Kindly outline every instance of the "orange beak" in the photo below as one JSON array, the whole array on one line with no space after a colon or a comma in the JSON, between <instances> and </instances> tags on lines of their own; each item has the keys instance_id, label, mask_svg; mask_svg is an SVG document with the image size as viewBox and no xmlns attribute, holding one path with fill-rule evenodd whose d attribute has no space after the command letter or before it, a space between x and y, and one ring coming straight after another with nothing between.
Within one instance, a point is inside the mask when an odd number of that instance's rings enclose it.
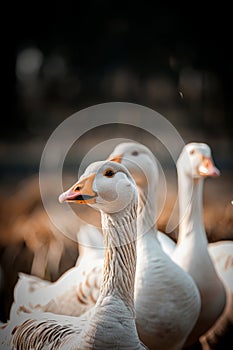
<instances>
[{"instance_id":1,"label":"orange beak","mask_svg":"<svg viewBox=\"0 0 233 350\"><path fill-rule=\"evenodd\" d=\"M220 172L214 165L213 160L209 157L203 157L202 163L200 165L198 169L199 174L202 176L207 176L216 177L220 176Z\"/></svg>"},{"instance_id":2,"label":"orange beak","mask_svg":"<svg viewBox=\"0 0 233 350\"><path fill-rule=\"evenodd\" d=\"M59 201L60 203L67 202L76 202L82 204L90 204L95 203L97 194L92 190L92 186L95 176L95 174L93 174L89 176L74 184L71 188L64 192L59 196Z\"/></svg>"},{"instance_id":3,"label":"orange beak","mask_svg":"<svg viewBox=\"0 0 233 350\"><path fill-rule=\"evenodd\" d=\"M119 154L121 155L118 155L109 159L109 160L114 162L121 163L123 155L124 154Z\"/></svg>"}]
</instances>

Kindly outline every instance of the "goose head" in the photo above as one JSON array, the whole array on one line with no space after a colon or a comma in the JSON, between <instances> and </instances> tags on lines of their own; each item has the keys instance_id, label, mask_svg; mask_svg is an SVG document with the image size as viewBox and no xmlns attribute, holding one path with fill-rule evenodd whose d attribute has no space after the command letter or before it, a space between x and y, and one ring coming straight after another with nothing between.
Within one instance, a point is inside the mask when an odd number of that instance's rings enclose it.
<instances>
[{"instance_id":1,"label":"goose head","mask_svg":"<svg viewBox=\"0 0 233 350\"><path fill-rule=\"evenodd\" d=\"M131 203L137 203L137 190L135 182L129 172L124 165L107 160L105 161L94 162L87 167L84 173L77 182L66 191L59 196L60 203L67 202L74 202L82 204L86 204L100 211L107 213L113 213L122 211Z\"/></svg>"},{"instance_id":2,"label":"goose head","mask_svg":"<svg viewBox=\"0 0 233 350\"><path fill-rule=\"evenodd\" d=\"M205 178L209 176L212 177L216 177L220 175L220 171L216 167L212 158L211 151L210 147L204 143L197 143L193 142L184 146L184 147L178 159L177 164L177 169L182 168L182 171L188 176L190 176L195 179L201 178Z\"/></svg>"},{"instance_id":3,"label":"goose head","mask_svg":"<svg viewBox=\"0 0 233 350\"><path fill-rule=\"evenodd\" d=\"M116 146L112 153L110 154L109 159L112 161L120 163L124 165L129 171L133 177L138 187L143 187L148 186L153 177L153 181L158 179L158 170L155 157L149 149L145 146L141 144L134 142L123 142Z\"/></svg>"}]
</instances>

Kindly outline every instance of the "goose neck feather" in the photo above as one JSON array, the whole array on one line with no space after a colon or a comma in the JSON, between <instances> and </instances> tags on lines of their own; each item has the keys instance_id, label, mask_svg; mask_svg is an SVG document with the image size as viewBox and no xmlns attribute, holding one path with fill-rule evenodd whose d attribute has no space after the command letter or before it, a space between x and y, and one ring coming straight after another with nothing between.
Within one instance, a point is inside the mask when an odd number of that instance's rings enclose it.
<instances>
[{"instance_id":1,"label":"goose neck feather","mask_svg":"<svg viewBox=\"0 0 233 350\"><path fill-rule=\"evenodd\" d=\"M178 245L189 236L192 235L201 243L201 247L205 246L206 248L208 243L204 227L202 215L203 210L203 187L204 179L196 179L194 180L182 172L178 172L179 194L179 209L180 213L179 215L180 219L179 230ZM198 231L198 237L195 236Z\"/></svg>"},{"instance_id":2,"label":"goose neck feather","mask_svg":"<svg viewBox=\"0 0 233 350\"><path fill-rule=\"evenodd\" d=\"M100 300L109 295L118 295L130 308L133 315L134 311L134 287L136 264L136 250L137 228L137 206L134 202L123 212L112 214L101 213L102 223L105 245L106 249L105 250L104 265L102 286L100 292Z\"/></svg>"},{"instance_id":3,"label":"goose neck feather","mask_svg":"<svg viewBox=\"0 0 233 350\"><path fill-rule=\"evenodd\" d=\"M156 218L156 208L155 191L151 191L154 193L146 193L145 189L140 188L139 190L138 205L138 237L140 238L148 233L148 232L153 231L155 236L156 236L157 231Z\"/></svg>"}]
</instances>

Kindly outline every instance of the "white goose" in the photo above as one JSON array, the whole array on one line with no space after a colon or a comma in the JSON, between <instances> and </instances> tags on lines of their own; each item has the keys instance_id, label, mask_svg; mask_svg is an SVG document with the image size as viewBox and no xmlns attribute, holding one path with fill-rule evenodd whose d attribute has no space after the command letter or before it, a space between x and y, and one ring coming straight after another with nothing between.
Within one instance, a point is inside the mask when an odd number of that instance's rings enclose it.
<instances>
[{"instance_id":1,"label":"white goose","mask_svg":"<svg viewBox=\"0 0 233 350\"><path fill-rule=\"evenodd\" d=\"M156 223L156 199L158 171L156 161L153 155L148 148L140 144L131 142L129 143L123 143L117 146L109 158L119 162L126 166L133 176L139 189L139 213L141 214L138 221L138 228L139 238L137 244L137 262L135 288L135 299L136 321L138 331L140 338L150 349L181 349L198 318L200 309L200 299L198 290L192 278L181 268L171 260L161 247L158 237Z\"/></svg>"},{"instance_id":2,"label":"white goose","mask_svg":"<svg viewBox=\"0 0 233 350\"><path fill-rule=\"evenodd\" d=\"M30 311L37 310L67 315L78 316L82 314L92 307L96 302L99 295L103 265L104 252L103 247L103 235L99 230L91 225L86 225L79 231L78 235L84 245L79 245L79 256L74 267L68 270L56 281L52 283L30 275L20 273L18 280L14 289L14 301L12 304L9 319L16 318L22 305ZM84 236L86 233L86 239Z\"/></svg>"},{"instance_id":3,"label":"white goose","mask_svg":"<svg viewBox=\"0 0 233 350\"><path fill-rule=\"evenodd\" d=\"M233 346L233 241L221 241L210 243L208 247L209 253L215 265L218 274L225 286L227 294L227 299L225 308L223 312L218 319L214 324L200 339L201 345L202 343L204 349L209 350L215 349L216 350L231 349Z\"/></svg>"},{"instance_id":4,"label":"white goose","mask_svg":"<svg viewBox=\"0 0 233 350\"><path fill-rule=\"evenodd\" d=\"M202 217L203 186L204 180L207 176L218 176L219 172L214 165L211 156L211 151L208 145L203 143L189 143L184 148L177 162L179 197L179 213L180 217L179 226L179 232L177 244L172 255L172 259L193 277L199 289L201 297L201 311L197 322L186 343L187 346L197 341L199 337L210 328L221 314L225 306L226 298L226 294L224 286L216 271L212 260L208 252L208 243Z\"/></svg>"},{"instance_id":5,"label":"white goose","mask_svg":"<svg viewBox=\"0 0 233 350\"><path fill-rule=\"evenodd\" d=\"M25 350L42 349L82 349L147 349L139 340L136 328L134 310L134 285L136 264L137 212L137 189L133 179L125 167L114 162L106 161L91 164L74 187L62 194L59 198L61 202L68 201L75 201L88 204L101 212L102 227L104 235L105 253L102 283L99 297L88 321L77 318L48 313L28 314L21 314L17 320L11 320L10 324L1 330L0 338L3 345L6 334L10 338L12 348Z\"/></svg>"},{"instance_id":6,"label":"white goose","mask_svg":"<svg viewBox=\"0 0 233 350\"><path fill-rule=\"evenodd\" d=\"M233 344L232 334L233 324L233 241L221 241L208 244L207 239L204 234L202 215L202 188L199 187L198 200L196 195L197 189L195 184L195 192L192 198L188 196L192 189L192 183L187 184L186 176L190 175L194 182L202 181L200 178L204 179L208 176L218 176L219 172L213 164L209 147L205 144L195 143L189 143L184 149L178 163L179 187L181 206L180 219L185 219L182 227L183 235L179 237L178 244L180 249L175 250L177 244L167 236L160 233L159 238L165 251L175 251L173 258L191 274L199 283L199 287L202 291L203 297L202 304L203 313L207 312L205 305L208 290L205 273L208 275L208 282L212 288L211 283L215 284L216 292L220 299L222 299L224 306L224 294L221 284L219 289L219 279L221 280L224 285L227 295L226 303L223 313L220 312L220 316L211 328L200 338L205 347L212 345L214 349L222 349L222 346L231 339L231 344ZM204 262L205 270L200 269L200 273L198 277L193 271L196 265L190 260L194 258L186 246L183 253L187 252L189 259L180 254L183 244L188 244L190 249L196 249L195 255L198 254L198 263ZM199 241L188 242L186 234L188 230L193 224L193 219L195 222L195 227L201 227L203 245L201 250L197 251L199 248L197 244L202 242L199 239L200 232L194 237ZM185 207L185 198L188 202L195 199L200 202L200 206L197 201L198 211L196 211L196 217L190 214L191 210L184 215ZM191 153L189 157L195 158L188 160L184 157L184 152ZM216 278L216 274L213 270L213 265L220 279ZM212 262L209 261L208 252L212 260ZM200 171L198 175L196 171L199 167ZM205 272L209 270L210 276ZM185 262L189 265L185 267ZM189 246L190 242L194 245ZM216 311L220 308L217 306ZM198 177L199 179L193 180ZM208 254L206 251L207 246Z\"/></svg>"},{"instance_id":7,"label":"white goose","mask_svg":"<svg viewBox=\"0 0 233 350\"><path fill-rule=\"evenodd\" d=\"M99 293L100 288L104 254L103 237L102 231L98 228L91 225L85 224L80 227L77 236L79 244L79 255L74 267L68 270L55 282L46 281L35 276L23 273L19 273L18 279L14 289L14 300L11 306L9 320L17 316L22 305L32 311L37 310L67 315L78 316L82 314L90 308L96 303Z\"/></svg>"},{"instance_id":8,"label":"white goose","mask_svg":"<svg viewBox=\"0 0 233 350\"><path fill-rule=\"evenodd\" d=\"M233 291L233 274L232 276L233 270L233 241L231 240L226 240L224 241L218 241L213 243L209 243L208 248L209 253L215 265L218 274L226 285L228 286L231 291Z\"/></svg>"}]
</instances>

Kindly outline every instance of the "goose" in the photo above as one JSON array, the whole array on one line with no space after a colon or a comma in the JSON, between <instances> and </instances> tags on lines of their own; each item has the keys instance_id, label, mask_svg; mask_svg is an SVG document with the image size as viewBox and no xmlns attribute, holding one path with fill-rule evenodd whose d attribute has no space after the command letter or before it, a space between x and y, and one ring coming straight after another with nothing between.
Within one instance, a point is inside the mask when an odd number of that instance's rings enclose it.
<instances>
[{"instance_id":1,"label":"goose","mask_svg":"<svg viewBox=\"0 0 233 350\"><path fill-rule=\"evenodd\" d=\"M194 325L197 319L200 308L200 296L195 284L191 277L172 261L168 255L162 250L157 234L157 230L155 221L156 213L156 192L158 172L157 165L154 156L146 146L131 142L129 143L123 143L117 146L108 159L120 162L125 165L134 177L139 189L139 212L141 213L139 223L140 238L137 243L138 249L138 253L135 294L136 322L140 337L143 341L150 349L157 348L161 350L166 349L180 349ZM92 299L87 301L88 309L95 304L96 300ZM90 273L90 280L96 277L96 271L92 271L95 273ZM51 311L51 301L46 306L46 311ZM146 198L147 186L150 182L148 198ZM62 293L60 293L60 303L64 303ZM89 290L92 290L92 285L88 282ZM55 305L59 305L57 297ZM75 192L75 186L73 186L73 192ZM85 300L85 293L82 298ZM86 286L86 282L81 284ZM148 201L145 207L145 201Z\"/></svg>"},{"instance_id":2,"label":"goose","mask_svg":"<svg viewBox=\"0 0 233 350\"><path fill-rule=\"evenodd\" d=\"M156 223L156 198L158 175L158 170L155 158L150 150L145 146L141 144L133 142L127 142L117 145L109 157L112 161L119 162L125 166L131 173L138 187L139 195L139 210L137 252L137 261L135 285L135 298L136 324L140 339L151 349L181 349L195 324L200 312L200 296L197 288L191 276L187 273L179 266L164 252L159 241Z\"/></svg>"},{"instance_id":3,"label":"goose","mask_svg":"<svg viewBox=\"0 0 233 350\"><path fill-rule=\"evenodd\" d=\"M83 258L78 267L73 267L66 272L55 282L36 289L34 292L28 291L24 294L23 289L28 285L23 282L29 277L21 275L20 273L18 282L22 288L16 288L17 294L14 290L14 301L11 307L9 319L14 319L21 310L22 305L31 311L36 310L64 315L78 316L89 310L95 304L100 292L101 278L103 266L103 258L98 258L90 259L90 255L89 258ZM32 280L30 276L29 286L32 282Z\"/></svg>"},{"instance_id":4,"label":"goose","mask_svg":"<svg viewBox=\"0 0 233 350\"><path fill-rule=\"evenodd\" d=\"M233 268L233 241L224 241L208 243L203 226L202 215L202 188L203 184L198 186L196 183L201 182L208 176L217 176L220 174L219 170L215 167L211 158L211 151L208 145L201 143L190 143L185 146L177 164L179 180L180 207L181 205L180 219L185 221L181 225L177 247L175 242L161 233L159 237L163 248L169 243L170 256L181 266L192 275L197 283L199 288L202 292L202 311L206 316L210 316L206 307L206 299L211 302L208 292L208 287L207 283L209 283L211 296L218 296L220 305L216 305L214 300L215 309L209 306L217 314L208 322L213 323L217 319L216 324L212 327L208 333L200 337L203 344L209 342L213 343L217 346L222 346L220 338L225 340L229 339L229 329L232 330L233 324L233 299L232 295L233 291ZM190 211L184 215L188 199L191 203L195 198L198 211L194 212L190 206ZM190 238L188 234L188 229L194 224L200 228L200 232L195 236ZM199 276L193 271L197 268L192 259L198 259L196 260L200 265L203 261L204 271L201 267ZM192 190L192 183L187 180L188 175L194 182L194 190L192 199L188 197L188 193ZM221 280L227 293L225 297L222 285L218 280ZM220 312L226 303L223 313ZM197 174L196 169L202 170ZM195 231L192 231L191 235L195 235ZM190 255L190 249L194 249L194 253L192 250ZM199 248L198 243L203 245ZM168 248L164 250L168 253ZM218 321L218 315L220 315L220 319ZM189 237L190 242L186 238ZM193 329L193 333L197 330ZM208 274L208 279L205 278ZM195 335L194 339L198 338ZM216 278L216 271L218 275Z\"/></svg>"},{"instance_id":5,"label":"goose","mask_svg":"<svg viewBox=\"0 0 233 350\"><path fill-rule=\"evenodd\" d=\"M80 229L77 235L82 244L79 244L79 255L75 265L64 273L53 283L31 275L20 273L19 277L14 289L14 299L10 311L10 319L17 317L22 305L31 311L35 310L65 315L79 316L94 306L98 298L100 289L104 255L103 242L103 234L98 228L88 224L84 224Z\"/></svg>"},{"instance_id":6,"label":"goose","mask_svg":"<svg viewBox=\"0 0 233 350\"><path fill-rule=\"evenodd\" d=\"M177 244L171 256L174 261L192 276L198 287L201 297L201 310L196 324L189 336L186 342L185 346L191 345L214 324L223 311L226 301L226 293L224 285L217 273L213 262L210 256L208 246L208 242L203 222L202 215L203 188L204 180L209 176L219 176L220 172L214 165L211 154L211 150L208 144L192 142L185 145L178 159L177 165L179 196L179 230Z\"/></svg>"},{"instance_id":7,"label":"goose","mask_svg":"<svg viewBox=\"0 0 233 350\"><path fill-rule=\"evenodd\" d=\"M215 265L218 274L224 282L233 292L233 280L232 276L233 270L233 241L231 240L222 240L224 241L219 241L211 243L209 243L208 248L209 253Z\"/></svg>"},{"instance_id":8,"label":"goose","mask_svg":"<svg viewBox=\"0 0 233 350\"><path fill-rule=\"evenodd\" d=\"M100 211L105 249L102 280L99 297L88 321L78 317L41 313L21 314L16 321L12 320L11 324L0 331L3 344L5 334L9 337L12 348L25 350L42 348L55 349L140 349L147 349L139 339L135 322L134 297L134 288L136 264L137 216L138 197L136 185L131 175L123 165L108 161L94 162L87 167L86 171L72 188L58 196L61 203L68 201L74 201L82 204L85 203Z\"/></svg>"},{"instance_id":9,"label":"goose","mask_svg":"<svg viewBox=\"0 0 233 350\"><path fill-rule=\"evenodd\" d=\"M204 349L209 350L215 349L216 350L230 349L233 345L233 240L227 240L225 241L220 241L209 243L208 251L215 265L216 270L218 274L225 286L227 295L226 304L224 310L220 316L214 324L205 334L200 337L200 341Z\"/></svg>"}]
</instances>

